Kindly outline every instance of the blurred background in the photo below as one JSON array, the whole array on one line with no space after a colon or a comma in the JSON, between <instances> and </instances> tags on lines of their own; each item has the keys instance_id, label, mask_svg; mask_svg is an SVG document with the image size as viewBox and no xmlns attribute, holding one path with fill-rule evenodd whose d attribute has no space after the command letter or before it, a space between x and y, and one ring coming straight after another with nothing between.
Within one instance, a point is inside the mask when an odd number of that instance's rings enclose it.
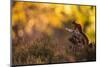
<instances>
[{"instance_id":1,"label":"blurred background","mask_svg":"<svg viewBox=\"0 0 100 67\"><path fill-rule=\"evenodd\" d=\"M95 44L95 23L96 25L95 17L96 19L95 15L96 13L95 14L96 9L95 6L91 6L79 5L72 5L56 4L40 3L23 2L22 2L14 2L12 8L12 26L17 25L15 24L20 23L27 26L26 27L26 28L30 28L31 29L26 29L28 33L31 30L32 26L36 26L37 24L37 29L43 31L48 32L46 33L51 34L52 30L48 28L47 28L49 24L54 27L59 28L61 28L65 22L66 23L67 23L72 20L76 20L76 22L80 24L82 27L82 29L89 39L90 42L94 42ZM39 16L41 23L42 24L35 22L37 23L31 23L36 21L37 21L37 20L39 21L38 19L36 20L36 17L37 17ZM21 22L18 22L19 21Z\"/></svg>"},{"instance_id":2,"label":"blurred background","mask_svg":"<svg viewBox=\"0 0 100 67\"><path fill-rule=\"evenodd\" d=\"M18 2L14 1L12 4L12 32L13 56L13 63L16 64L38 64L51 63L64 62L68 62L87 61L91 61L96 59L96 55L95 46L91 46L94 45L95 45L95 41L96 37L95 38L96 32L95 33L96 29L95 30L96 23L96 6L82 5L59 4L49 3L23 2ZM70 45L74 46L73 45L73 44L68 41L68 39L71 35L70 33L65 31L65 27L67 27L71 29L73 29L72 23L71 23L74 19L78 25L79 23L82 28L83 33L86 35L89 41L92 45L89 45L89 47L86 46L89 44L85 44L85 47L82 49L76 51L70 48ZM76 45L76 48L74 49L79 49Z\"/></svg>"}]
</instances>

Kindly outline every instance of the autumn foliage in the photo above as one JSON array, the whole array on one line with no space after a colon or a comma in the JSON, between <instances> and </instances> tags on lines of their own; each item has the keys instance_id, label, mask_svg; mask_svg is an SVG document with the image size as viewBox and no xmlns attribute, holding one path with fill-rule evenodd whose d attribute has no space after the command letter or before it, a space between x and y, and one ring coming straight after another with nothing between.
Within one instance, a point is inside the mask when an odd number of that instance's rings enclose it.
<instances>
[{"instance_id":1,"label":"autumn foliage","mask_svg":"<svg viewBox=\"0 0 100 67\"><path fill-rule=\"evenodd\" d=\"M75 5L59 4L45 3L27 2L13 2L12 7L12 58L13 56L12 60L13 64L17 65L30 64L40 64L53 63L72 62L88 61L92 61L96 60L96 52L95 33L95 6L91 6ZM77 33L73 34L75 32L70 32L66 30L64 29L67 28L79 33L77 36ZM76 26L72 23L73 21L81 27L81 33L77 25ZM80 35L80 39L79 37Z\"/></svg>"}]
</instances>

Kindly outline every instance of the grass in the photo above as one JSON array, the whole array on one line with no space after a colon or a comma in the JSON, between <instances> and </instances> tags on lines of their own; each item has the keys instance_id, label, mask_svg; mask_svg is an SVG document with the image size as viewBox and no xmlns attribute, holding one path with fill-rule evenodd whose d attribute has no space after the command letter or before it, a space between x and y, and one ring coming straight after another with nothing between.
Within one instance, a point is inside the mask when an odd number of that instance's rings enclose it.
<instances>
[{"instance_id":1,"label":"grass","mask_svg":"<svg viewBox=\"0 0 100 67\"><path fill-rule=\"evenodd\" d=\"M44 33L40 32L39 33L38 31L39 35L35 34L35 37L30 37L26 35L25 35L22 37L21 38L17 36L17 39L13 40L12 49L12 55L13 59L12 60L13 64L17 65L32 64L43 64L52 63L67 62L73 62L82 61L95 60L95 50L88 47L86 47L78 51L73 51L71 47L70 49L70 45L71 45L73 44L69 42L68 39L69 38L71 34L67 32L61 33L62 30L60 29L55 29L55 33L54 34L50 36ZM37 37L38 36L40 37Z\"/></svg>"}]
</instances>

